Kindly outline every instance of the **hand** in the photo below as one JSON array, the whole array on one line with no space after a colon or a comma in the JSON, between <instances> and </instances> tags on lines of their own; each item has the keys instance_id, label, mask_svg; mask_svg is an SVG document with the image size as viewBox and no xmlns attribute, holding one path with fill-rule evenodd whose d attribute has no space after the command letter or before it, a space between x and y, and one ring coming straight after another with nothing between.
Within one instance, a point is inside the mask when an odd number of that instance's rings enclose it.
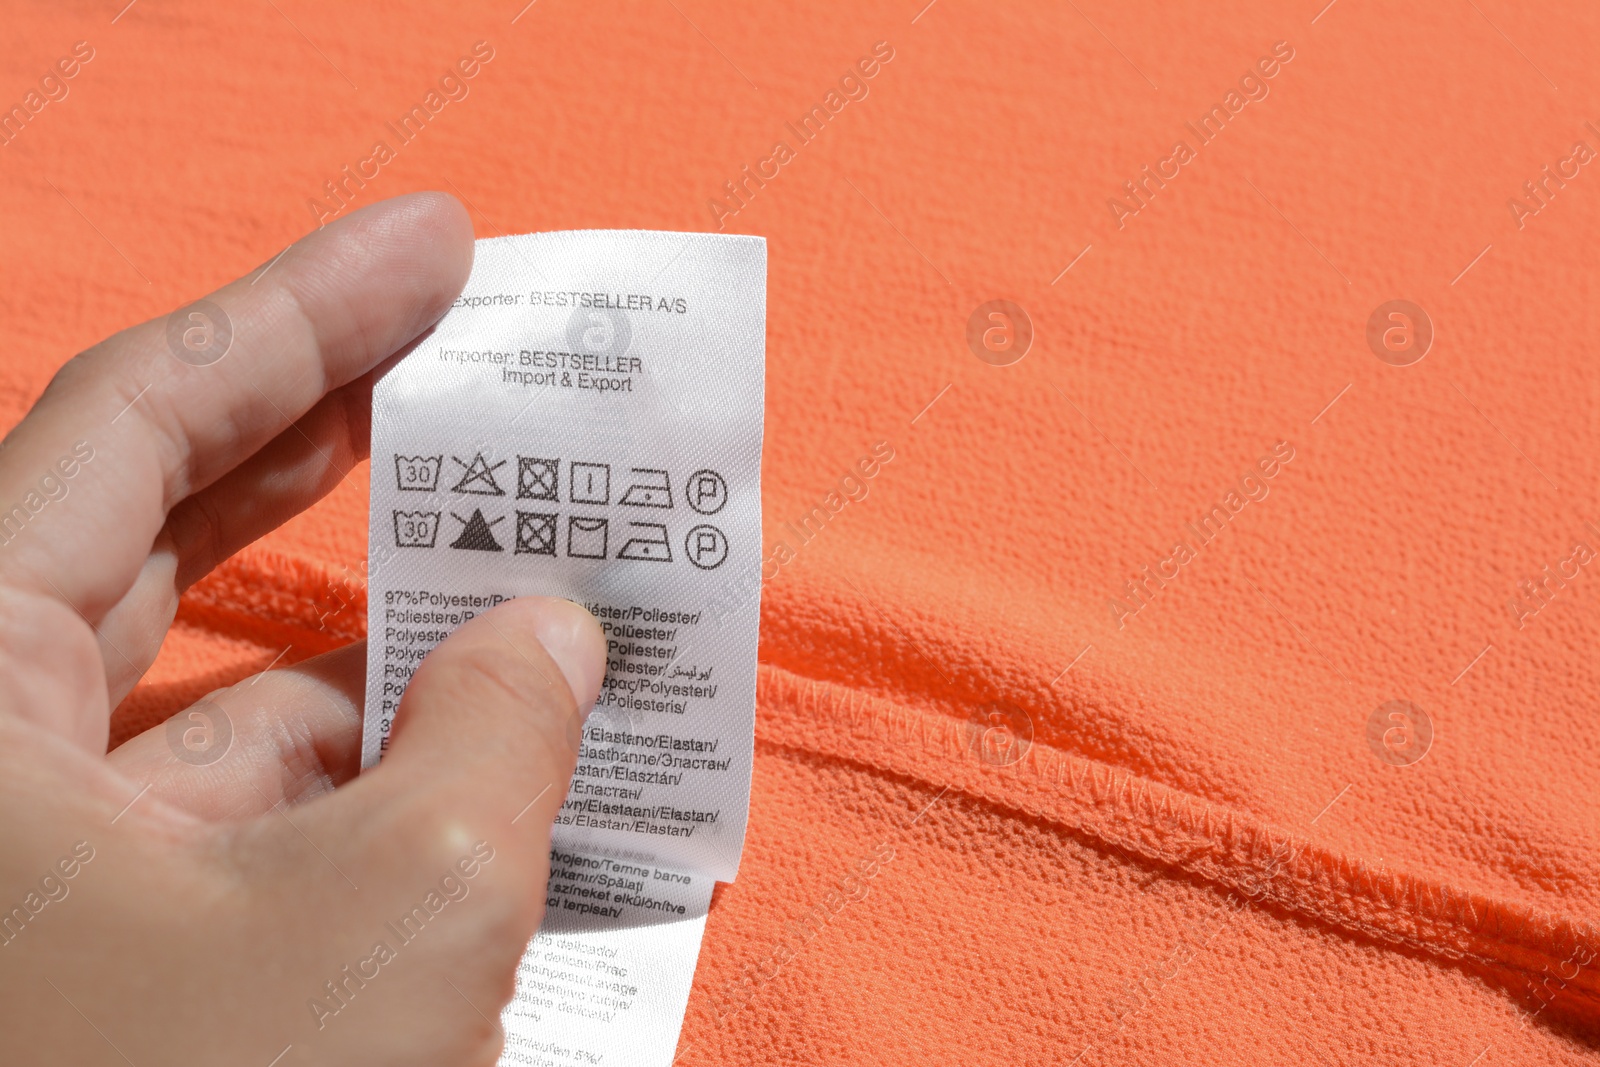
<instances>
[{"instance_id":1,"label":"hand","mask_svg":"<svg viewBox=\"0 0 1600 1067\"><path fill-rule=\"evenodd\" d=\"M367 451L372 368L431 328L466 283L473 255L471 221L453 198L422 193L378 204L309 235L267 268L210 296L232 322L231 348L213 362L223 334L199 332L171 348L164 319L130 328L68 362L0 451L0 1029L7 1062L110 1065L493 1064L500 1048L499 1011L512 995L515 965L542 917L550 828L574 767L579 723L600 689L605 646L597 623L576 604L539 597L512 601L464 625L422 662L405 694L383 767L356 780L366 650L356 645L211 695L233 726L232 743L217 762L192 766L160 726L106 755L109 714L155 658L182 591L226 557L316 501Z\"/></svg>"}]
</instances>

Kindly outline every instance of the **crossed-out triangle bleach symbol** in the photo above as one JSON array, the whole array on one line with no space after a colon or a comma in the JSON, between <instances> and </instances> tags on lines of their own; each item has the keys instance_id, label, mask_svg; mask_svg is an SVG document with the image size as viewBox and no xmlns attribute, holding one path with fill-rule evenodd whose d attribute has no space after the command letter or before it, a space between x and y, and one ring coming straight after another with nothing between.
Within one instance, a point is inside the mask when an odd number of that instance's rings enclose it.
<instances>
[{"instance_id":1,"label":"crossed-out triangle bleach symbol","mask_svg":"<svg viewBox=\"0 0 1600 1067\"><path fill-rule=\"evenodd\" d=\"M474 510L469 519L464 519L452 512L452 517L463 524L463 529L457 539L451 544L451 548L483 551L501 552L504 548L495 540L491 527L495 524L505 520L503 516L487 522L480 508Z\"/></svg>"},{"instance_id":2,"label":"crossed-out triangle bleach symbol","mask_svg":"<svg viewBox=\"0 0 1600 1067\"><path fill-rule=\"evenodd\" d=\"M493 472L506 464L505 459L492 466L488 465L482 452L477 452L470 464L452 455L452 460L464 469L463 475L453 488L453 492L481 495L504 496L504 490L498 485Z\"/></svg>"}]
</instances>

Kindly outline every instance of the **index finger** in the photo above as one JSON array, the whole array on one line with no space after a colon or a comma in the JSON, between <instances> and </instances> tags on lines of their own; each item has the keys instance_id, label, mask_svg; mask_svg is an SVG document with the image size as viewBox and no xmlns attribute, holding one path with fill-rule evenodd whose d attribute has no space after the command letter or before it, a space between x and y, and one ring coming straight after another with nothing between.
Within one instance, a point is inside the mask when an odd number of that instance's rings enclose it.
<instances>
[{"instance_id":1,"label":"index finger","mask_svg":"<svg viewBox=\"0 0 1600 1067\"><path fill-rule=\"evenodd\" d=\"M115 604L132 585L173 505L224 475L308 411L325 393L355 379L420 335L444 313L467 280L473 253L471 222L461 204L444 193L419 193L372 205L303 238L255 276L242 278L170 316L127 329L68 361L0 451L0 583L62 598L92 621Z\"/></svg>"}]
</instances>

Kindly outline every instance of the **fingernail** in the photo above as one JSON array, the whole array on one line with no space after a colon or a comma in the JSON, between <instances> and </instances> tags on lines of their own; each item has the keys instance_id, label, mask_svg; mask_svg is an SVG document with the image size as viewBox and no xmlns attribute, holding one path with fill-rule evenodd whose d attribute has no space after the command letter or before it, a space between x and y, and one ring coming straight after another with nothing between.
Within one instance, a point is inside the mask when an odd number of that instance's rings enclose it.
<instances>
[{"instance_id":1,"label":"fingernail","mask_svg":"<svg viewBox=\"0 0 1600 1067\"><path fill-rule=\"evenodd\" d=\"M534 621L534 631L541 644L560 669L581 711L586 714L599 694L605 671L605 637L599 624L591 614L580 605L563 598L540 598Z\"/></svg>"}]
</instances>

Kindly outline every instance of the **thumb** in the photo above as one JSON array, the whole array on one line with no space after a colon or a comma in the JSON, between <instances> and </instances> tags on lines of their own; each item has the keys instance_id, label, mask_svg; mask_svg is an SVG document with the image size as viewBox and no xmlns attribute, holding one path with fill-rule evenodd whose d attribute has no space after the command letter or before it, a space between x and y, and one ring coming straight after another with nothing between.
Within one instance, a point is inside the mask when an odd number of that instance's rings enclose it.
<instances>
[{"instance_id":1,"label":"thumb","mask_svg":"<svg viewBox=\"0 0 1600 1067\"><path fill-rule=\"evenodd\" d=\"M384 857L404 868L419 855L464 840L488 839L517 866L543 872L546 865L551 824L567 793L587 715L600 690L605 667L605 638L597 621L580 606L562 598L528 597L506 602L462 624L421 662L404 693L382 765L334 793L326 809L347 848L382 869Z\"/></svg>"},{"instance_id":2,"label":"thumb","mask_svg":"<svg viewBox=\"0 0 1600 1067\"><path fill-rule=\"evenodd\" d=\"M512 600L466 622L428 655L414 674L401 701L384 763L392 779L411 791L422 781L463 780L498 806L511 801L518 788L556 784L551 793L564 794L577 753L583 723L599 692L605 668L605 639L599 623L578 604L559 598L531 597ZM544 808L553 814L563 796L556 794Z\"/></svg>"},{"instance_id":3,"label":"thumb","mask_svg":"<svg viewBox=\"0 0 1600 1067\"><path fill-rule=\"evenodd\" d=\"M374 990L350 1001L365 1024L329 1026L329 1015L344 1015L343 1001L314 999L296 1015L300 1034L325 1062L493 1062L501 1043L495 1013L512 996L515 967L543 914L552 822L567 793L586 714L599 692L605 668L605 640L599 624L581 606L555 598L522 598L505 603L464 623L426 657L413 676L398 709L389 749L381 766L332 793L258 823L275 844L268 857L313 845L318 853L290 870L287 887L264 879L262 900L292 900L316 919L295 944L307 974L360 989L389 958L400 958Z\"/></svg>"}]
</instances>

